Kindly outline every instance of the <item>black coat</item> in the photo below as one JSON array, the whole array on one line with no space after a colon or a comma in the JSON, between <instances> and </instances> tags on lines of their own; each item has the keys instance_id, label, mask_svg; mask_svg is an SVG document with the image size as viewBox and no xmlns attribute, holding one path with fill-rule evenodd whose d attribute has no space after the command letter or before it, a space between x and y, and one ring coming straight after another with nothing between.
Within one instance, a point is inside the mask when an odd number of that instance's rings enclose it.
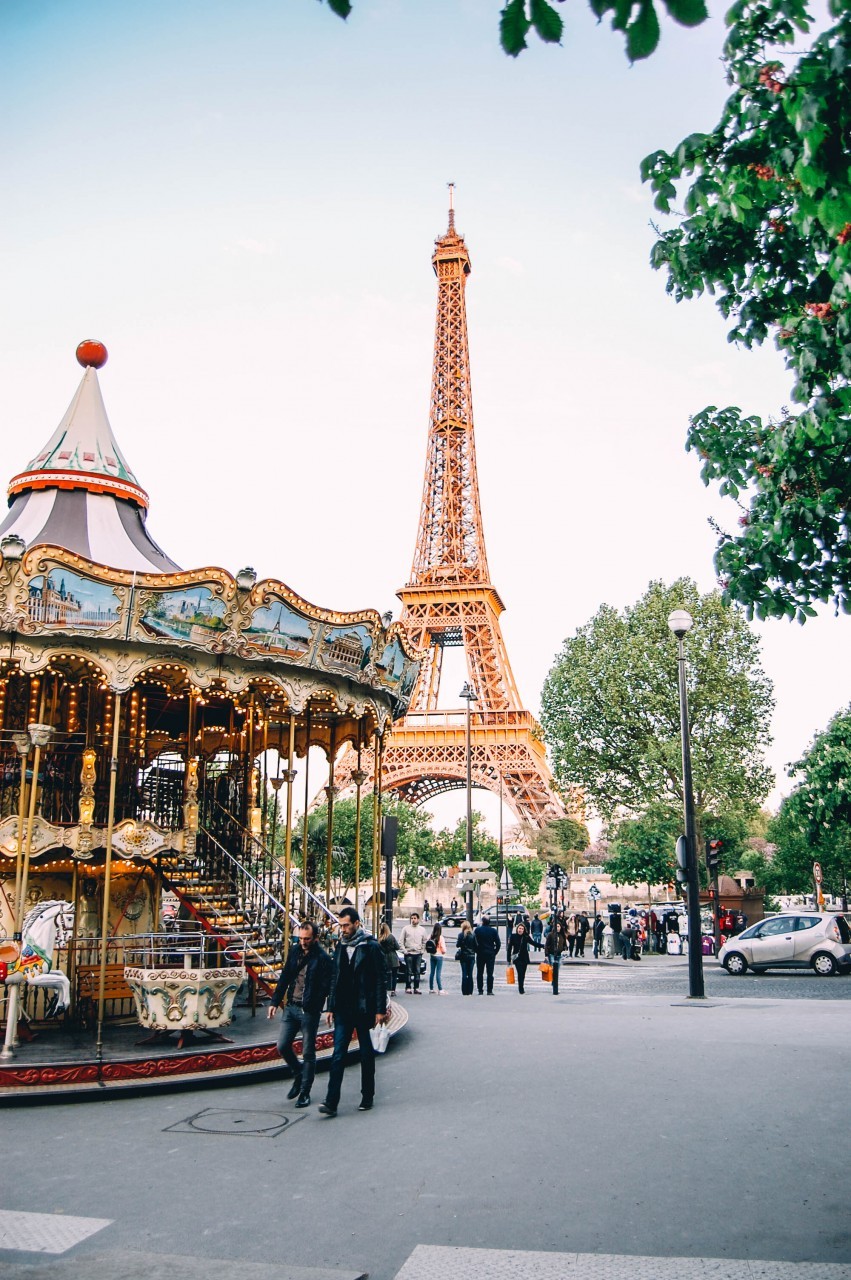
<instances>
[{"instance_id":1,"label":"black coat","mask_svg":"<svg viewBox=\"0 0 851 1280\"><path fill-rule=\"evenodd\" d=\"M386 968L381 948L374 938L366 937L355 947L353 959L349 962L352 966L352 988L354 995L354 1006L337 1007L337 990L343 951L346 945L339 941L332 960L332 971L331 986L328 1002L328 1009L340 1018L362 1018L373 1022L377 1014L385 1014L387 1010Z\"/></svg>"},{"instance_id":2,"label":"black coat","mask_svg":"<svg viewBox=\"0 0 851 1280\"><path fill-rule=\"evenodd\" d=\"M502 947L498 931L493 926L481 924L474 931L477 953L484 956L491 955L496 956Z\"/></svg>"},{"instance_id":3,"label":"black coat","mask_svg":"<svg viewBox=\"0 0 851 1280\"><path fill-rule=\"evenodd\" d=\"M528 933L521 934L514 932L509 940L506 957L506 963L511 964L514 956L514 963L520 968L526 969L531 961L530 948L535 945L534 941Z\"/></svg>"},{"instance_id":4,"label":"black coat","mask_svg":"<svg viewBox=\"0 0 851 1280\"><path fill-rule=\"evenodd\" d=\"M330 989L332 976L332 958L314 941L308 953L307 970L303 995L302 1006L309 1013L321 1013ZM272 999L272 1007L279 1007L283 1002L286 992L297 976L300 947L296 944L290 951L283 968Z\"/></svg>"}]
</instances>

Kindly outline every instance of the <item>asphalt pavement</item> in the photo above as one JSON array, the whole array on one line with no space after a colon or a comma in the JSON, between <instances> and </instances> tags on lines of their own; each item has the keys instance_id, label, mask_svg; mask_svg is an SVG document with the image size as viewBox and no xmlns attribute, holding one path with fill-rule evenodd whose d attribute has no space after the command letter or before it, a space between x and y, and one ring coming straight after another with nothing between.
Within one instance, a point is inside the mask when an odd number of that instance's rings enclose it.
<instances>
[{"instance_id":1,"label":"asphalt pavement","mask_svg":"<svg viewBox=\"0 0 851 1280\"><path fill-rule=\"evenodd\" d=\"M145 1258L151 1275L215 1276L230 1261L233 1275L281 1280L348 1280L366 1272L377 1280L548 1275L539 1255L570 1276L751 1276L824 1280L851 1277L851 1246L845 1164L851 1031L845 1002L851 995L851 978L817 979L805 973L735 979L707 964L707 1001L689 1002L685 961L654 959L566 965L557 998L531 969L525 997L506 986L501 965L494 997L460 997L455 962L446 961L446 996L402 996L411 1020L379 1063L376 1109L358 1113L357 1066L347 1069L339 1115L329 1120L317 1114L325 1076L318 1077L308 1114L294 1111L281 1082L176 1094L9 1110L1 1115L4 1176L0 1202L0 1255L2 1280L70 1280L89 1272L93 1280L131 1280ZM52 1255L46 1256L38 1214L56 1230Z\"/></svg>"}]
</instances>

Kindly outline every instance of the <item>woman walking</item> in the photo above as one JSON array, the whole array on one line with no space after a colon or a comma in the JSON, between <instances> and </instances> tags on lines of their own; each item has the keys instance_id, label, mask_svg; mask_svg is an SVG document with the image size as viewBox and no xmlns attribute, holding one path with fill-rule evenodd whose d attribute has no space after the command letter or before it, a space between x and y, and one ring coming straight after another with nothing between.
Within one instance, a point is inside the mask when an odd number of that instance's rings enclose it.
<instances>
[{"instance_id":1,"label":"woman walking","mask_svg":"<svg viewBox=\"0 0 851 1280\"><path fill-rule=\"evenodd\" d=\"M473 994L473 971L477 948L475 936L469 921L464 920L456 944L456 959L460 962L461 972L461 994L465 996Z\"/></svg>"},{"instance_id":2,"label":"woman walking","mask_svg":"<svg viewBox=\"0 0 851 1280\"><path fill-rule=\"evenodd\" d=\"M506 958L506 964L514 963L517 977L518 994L525 994L524 988L526 972L530 962L530 945L535 945L524 923L520 922L516 926L509 941Z\"/></svg>"},{"instance_id":3,"label":"woman walking","mask_svg":"<svg viewBox=\"0 0 851 1280\"><path fill-rule=\"evenodd\" d=\"M575 948L577 943L577 935L578 933L576 916L572 915L568 918L566 929L568 952L570 957L573 957Z\"/></svg>"},{"instance_id":4,"label":"woman walking","mask_svg":"<svg viewBox=\"0 0 851 1280\"><path fill-rule=\"evenodd\" d=\"M429 955L429 993L433 995L436 984L438 994L444 994L442 986L442 970L444 958L446 952L445 943L442 934L442 925L436 923L426 944L426 950Z\"/></svg>"},{"instance_id":5,"label":"woman walking","mask_svg":"<svg viewBox=\"0 0 851 1280\"><path fill-rule=\"evenodd\" d=\"M399 964L398 949L398 943L386 922L382 922L378 935L378 942L382 952L385 964L387 989L390 996L394 996L396 991Z\"/></svg>"},{"instance_id":6,"label":"woman walking","mask_svg":"<svg viewBox=\"0 0 851 1280\"><path fill-rule=\"evenodd\" d=\"M552 991L554 995L558 994L559 970L562 956L568 945L568 941L564 922L559 918L554 923L546 939L545 952L548 960L552 967Z\"/></svg>"}]
</instances>

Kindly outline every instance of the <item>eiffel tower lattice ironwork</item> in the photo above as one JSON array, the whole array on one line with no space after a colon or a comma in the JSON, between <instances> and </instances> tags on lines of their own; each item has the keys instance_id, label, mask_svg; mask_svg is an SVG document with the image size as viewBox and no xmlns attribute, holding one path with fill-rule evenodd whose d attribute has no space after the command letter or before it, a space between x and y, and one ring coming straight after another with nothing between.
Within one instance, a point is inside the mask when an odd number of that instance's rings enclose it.
<instances>
[{"instance_id":1,"label":"eiffel tower lattice ironwork","mask_svg":"<svg viewBox=\"0 0 851 1280\"><path fill-rule=\"evenodd\" d=\"M555 789L538 726L530 711L523 709L499 625L504 604L491 581L485 549L476 466L465 293L471 263L464 238L456 232L451 190L448 231L436 241L432 262L439 286L425 482L410 582L397 593L403 604L400 620L414 644L427 651L406 716L394 728L382 752L381 788L416 804L466 784L466 711L438 709L444 651L450 647L463 647L469 681L475 693L470 730L472 785L502 794L517 816L537 827L566 813ZM351 752L339 765L334 779L345 789L355 768ZM362 767L371 777L375 768L372 753L363 752Z\"/></svg>"}]
</instances>

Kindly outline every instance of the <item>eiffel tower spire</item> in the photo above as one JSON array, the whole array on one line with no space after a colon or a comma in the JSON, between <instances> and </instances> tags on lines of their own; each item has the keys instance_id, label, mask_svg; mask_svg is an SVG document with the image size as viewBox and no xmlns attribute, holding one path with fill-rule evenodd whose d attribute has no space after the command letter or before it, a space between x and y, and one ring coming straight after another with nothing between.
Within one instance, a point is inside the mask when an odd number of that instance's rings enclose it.
<instances>
[{"instance_id":1,"label":"eiffel tower spire","mask_svg":"<svg viewBox=\"0 0 851 1280\"><path fill-rule=\"evenodd\" d=\"M466 786L465 710L440 711L438 707L444 651L451 647L463 647L469 681L477 697L470 719L473 785L493 791L501 790L518 816L537 826L566 812L554 788L537 724L520 700L498 621L505 607L490 579L480 506L475 448L465 294L472 263L463 237L456 231L452 184L447 232L436 240L432 260L438 287L434 357L424 486L410 582L397 593L403 605L400 621L416 646L427 651L406 716L395 726L383 753L382 786L417 804L439 793ZM336 775L345 787L351 762L347 760Z\"/></svg>"}]
</instances>

